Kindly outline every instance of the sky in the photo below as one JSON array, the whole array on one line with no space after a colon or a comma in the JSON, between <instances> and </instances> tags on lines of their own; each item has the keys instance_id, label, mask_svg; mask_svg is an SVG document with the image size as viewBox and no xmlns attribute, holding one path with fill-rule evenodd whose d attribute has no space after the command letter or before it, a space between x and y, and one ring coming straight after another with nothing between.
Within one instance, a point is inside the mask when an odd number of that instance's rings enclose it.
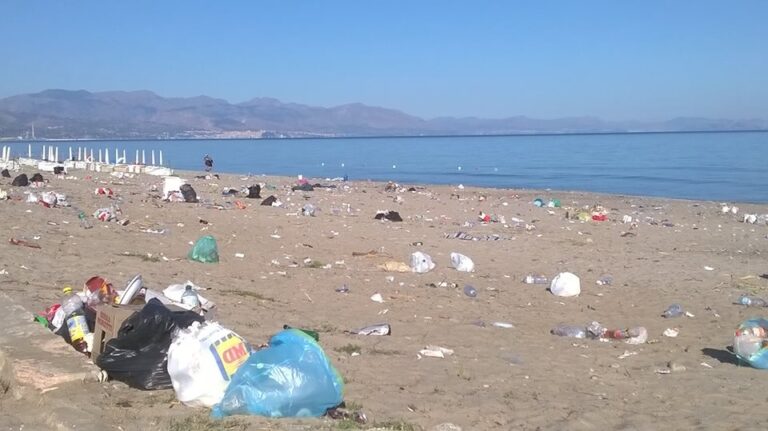
<instances>
[{"instance_id":1,"label":"sky","mask_svg":"<svg viewBox=\"0 0 768 431\"><path fill-rule=\"evenodd\" d=\"M236 103L259 97L271 97L287 102L327 107L356 102L395 109L425 118L444 116L498 118L521 115L537 118L594 116L609 120L661 120L684 116L736 119L768 117L768 0L722 0L499 1L403 0L254 1L143 0L121 1L3 0L0 4L0 98L54 88L92 91L149 90L166 97L212 96Z\"/></svg>"}]
</instances>

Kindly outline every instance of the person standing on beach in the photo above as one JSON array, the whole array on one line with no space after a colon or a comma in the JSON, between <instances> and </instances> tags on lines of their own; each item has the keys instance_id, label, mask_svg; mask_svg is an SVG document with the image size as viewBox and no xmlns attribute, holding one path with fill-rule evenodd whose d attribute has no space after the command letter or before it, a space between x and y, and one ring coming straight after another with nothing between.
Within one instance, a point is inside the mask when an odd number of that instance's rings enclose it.
<instances>
[{"instance_id":1,"label":"person standing on beach","mask_svg":"<svg viewBox=\"0 0 768 431\"><path fill-rule=\"evenodd\" d=\"M210 172L212 170L213 166L213 159L209 156L211 155L206 154L203 159L204 164L206 172Z\"/></svg>"}]
</instances>

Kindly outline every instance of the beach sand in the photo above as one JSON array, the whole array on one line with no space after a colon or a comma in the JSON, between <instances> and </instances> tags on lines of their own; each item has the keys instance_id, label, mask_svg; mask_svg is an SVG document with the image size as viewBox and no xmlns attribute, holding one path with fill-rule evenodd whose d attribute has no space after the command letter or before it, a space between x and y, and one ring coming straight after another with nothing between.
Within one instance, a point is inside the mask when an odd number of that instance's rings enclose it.
<instances>
[{"instance_id":1,"label":"beach sand","mask_svg":"<svg viewBox=\"0 0 768 431\"><path fill-rule=\"evenodd\" d=\"M58 300L63 285L81 286L89 277L100 274L119 288L138 272L155 291L188 280L209 289L204 295L217 303L219 321L256 346L286 325L319 330L321 344L346 381L345 402L366 413L370 424L395 429L429 429L449 421L465 430L563 430L766 429L764 371L739 365L727 348L732 345L734 329L745 318L767 314L732 304L741 292L767 296L768 281L757 276L767 272L768 228L741 222L742 213L767 213L766 206L741 204L739 214L721 214L719 203L568 192L416 186L416 191L385 191L384 183L311 181L338 186L309 192L290 192L296 178L223 176L219 179L195 179L200 173L182 172L203 201L223 204L241 200L247 208L218 209L202 204L170 203L159 200L163 179L144 175L120 179L105 173L70 171L77 179L58 179L48 173L45 189L11 187L9 178L0 182L0 187L19 199L24 191L50 190L67 194L70 202L88 213L117 202L128 225L93 220L94 229L82 229L72 208L49 208L15 199L0 202L2 229L0 291L31 312L40 312ZM78 419L89 418L78 430L215 429L205 418L209 410L188 408L176 402L173 391L143 392L115 382L88 380L60 384L42 395L28 388L20 398L0 397L0 429L69 429ZM558 323L585 324L595 320L611 328L646 326L650 341L642 345L556 337L549 330ZM334 429L344 424L326 418L305 420L238 417L223 429ZM555 297L543 286L522 283L528 273L541 273L551 277L564 270L581 277L581 296L570 298ZM413 251L429 253L437 267L426 274L385 272L377 266L390 260L408 263ZM206 234L217 238L221 262L204 264L186 260L191 243ZM262 198L273 194L286 204L282 208L259 206L260 200L221 196L222 188L245 186L263 182ZM566 210L600 204L609 212L607 222L566 220ZM359 336L343 332L375 323L391 323L392 336ZM450 264L451 251L470 256L476 267L473 273L457 272ZM429 344L454 349L446 358L419 357L419 351ZM660 315L671 303L680 303L692 316L666 319ZM471 241L444 237L459 231L479 236L497 234L503 239ZM397 210L405 221L398 223L373 219L378 210ZM560 199L563 208L538 208L531 203L535 197ZM504 218L506 223L480 223L479 211ZM308 202L318 207L315 217L301 216L301 207ZM93 194L96 187L111 187L118 199ZM39 249L10 244L11 237L39 244ZM477 288L476 299L462 293L467 283ZM611 286L595 284L603 274L614 277ZM661 334L666 328L678 328L679 336L672 339ZM56 419L43 419L54 404L72 408L56 408ZM621 222L624 214L638 220L636 227ZM384 303L372 302L370 296L380 293ZM513 328L495 327L493 322L511 323ZM142 231L165 228L165 235ZM345 284L348 294L334 291ZM13 356L14 346L3 346Z\"/></svg>"}]
</instances>

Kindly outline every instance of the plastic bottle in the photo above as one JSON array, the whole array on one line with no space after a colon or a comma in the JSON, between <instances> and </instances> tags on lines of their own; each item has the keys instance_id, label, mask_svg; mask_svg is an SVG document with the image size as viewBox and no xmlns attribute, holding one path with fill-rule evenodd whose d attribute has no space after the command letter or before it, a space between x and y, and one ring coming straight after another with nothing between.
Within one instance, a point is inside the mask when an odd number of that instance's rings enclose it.
<instances>
[{"instance_id":1,"label":"plastic bottle","mask_svg":"<svg viewBox=\"0 0 768 431\"><path fill-rule=\"evenodd\" d=\"M551 330L552 335L575 338L586 338L586 332L585 327L581 326L560 324Z\"/></svg>"},{"instance_id":2,"label":"plastic bottle","mask_svg":"<svg viewBox=\"0 0 768 431\"><path fill-rule=\"evenodd\" d=\"M83 301L78 295L74 293L71 287L67 286L63 290L65 297L62 302L61 307L65 314L67 327L70 338L71 345L78 351L82 353L88 354L88 347L85 341L85 336L90 333L85 316L83 312Z\"/></svg>"},{"instance_id":3,"label":"plastic bottle","mask_svg":"<svg viewBox=\"0 0 768 431\"><path fill-rule=\"evenodd\" d=\"M470 285L466 285L463 290L465 295L469 297L473 298L477 297L477 291L474 287Z\"/></svg>"},{"instance_id":4,"label":"plastic bottle","mask_svg":"<svg viewBox=\"0 0 768 431\"><path fill-rule=\"evenodd\" d=\"M85 354L89 354L88 350L88 346L85 340L86 335L91 333L87 323L85 315L83 313L82 309L79 309L67 318L66 322L72 346L78 351Z\"/></svg>"},{"instance_id":5,"label":"plastic bottle","mask_svg":"<svg viewBox=\"0 0 768 431\"><path fill-rule=\"evenodd\" d=\"M79 220L80 222L80 226L84 229L90 229L94 226L92 224L84 212L80 211L78 215Z\"/></svg>"},{"instance_id":6,"label":"plastic bottle","mask_svg":"<svg viewBox=\"0 0 768 431\"><path fill-rule=\"evenodd\" d=\"M765 300L757 297L745 295L742 295L737 299L736 304L743 305L750 307L768 307L768 302Z\"/></svg>"},{"instance_id":7,"label":"plastic bottle","mask_svg":"<svg viewBox=\"0 0 768 431\"><path fill-rule=\"evenodd\" d=\"M679 317L683 315L684 311L681 305L676 303L671 305L662 313L662 317L669 318Z\"/></svg>"},{"instance_id":8,"label":"plastic bottle","mask_svg":"<svg viewBox=\"0 0 768 431\"><path fill-rule=\"evenodd\" d=\"M185 290L181 297L181 303L186 305L190 307L194 311L198 311L200 307L200 301L199 297L195 291L194 292L193 287L190 283L185 286Z\"/></svg>"},{"instance_id":9,"label":"plastic bottle","mask_svg":"<svg viewBox=\"0 0 768 431\"><path fill-rule=\"evenodd\" d=\"M524 282L527 284L549 284L549 281L547 277L543 275L537 274L530 274L525 277Z\"/></svg>"}]
</instances>

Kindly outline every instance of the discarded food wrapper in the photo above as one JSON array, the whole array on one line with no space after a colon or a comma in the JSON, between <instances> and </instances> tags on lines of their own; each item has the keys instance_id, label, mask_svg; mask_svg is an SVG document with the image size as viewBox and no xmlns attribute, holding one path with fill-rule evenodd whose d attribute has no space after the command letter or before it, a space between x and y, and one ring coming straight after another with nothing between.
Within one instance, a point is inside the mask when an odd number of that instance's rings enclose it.
<instances>
[{"instance_id":1,"label":"discarded food wrapper","mask_svg":"<svg viewBox=\"0 0 768 431\"><path fill-rule=\"evenodd\" d=\"M392 261L388 261L378 266L381 269L388 272L410 272L412 271L411 267L406 264L402 262Z\"/></svg>"},{"instance_id":2,"label":"discarded food wrapper","mask_svg":"<svg viewBox=\"0 0 768 431\"><path fill-rule=\"evenodd\" d=\"M453 355L454 350L439 346L432 345L428 345L423 349L418 352L423 356L439 358L443 358Z\"/></svg>"},{"instance_id":3,"label":"discarded food wrapper","mask_svg":"<svg viewBox=\"0 0 768 431\"><path fill-rule=\"evenodd\" d=\"M389 324L383 323L368 326L358 329L351 331L351 333L359 335L377 335L382 336L391 335L391 328Z\"/></svg>"}]
</instances>

